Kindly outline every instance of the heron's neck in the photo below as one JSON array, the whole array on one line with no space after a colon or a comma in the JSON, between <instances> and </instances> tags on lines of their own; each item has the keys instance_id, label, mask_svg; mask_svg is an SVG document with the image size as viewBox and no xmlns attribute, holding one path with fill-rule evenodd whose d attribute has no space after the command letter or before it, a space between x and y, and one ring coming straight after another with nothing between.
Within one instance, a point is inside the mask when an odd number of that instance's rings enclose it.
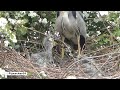
<instances>
[{"instance_id":1,"label":"heron's neck","mask_svg":"<svg viewBox=\"0 0 120 90\"><path fill-rule=\"evenodd\" d=\"M64 24L65 24L69 25L70 23L69 16L68 18L68 13L64 13L64 15L62 17Z\"/></svg>"}]
</instances>

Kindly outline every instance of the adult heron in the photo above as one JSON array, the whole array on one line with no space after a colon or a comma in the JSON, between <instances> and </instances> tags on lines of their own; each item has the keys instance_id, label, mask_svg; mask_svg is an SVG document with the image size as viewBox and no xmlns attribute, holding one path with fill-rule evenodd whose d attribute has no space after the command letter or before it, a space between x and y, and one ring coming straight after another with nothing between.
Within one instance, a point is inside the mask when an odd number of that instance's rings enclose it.
<instances>
[{"instance_id":1,"label":"adult heron","mask_svg":"<svg viewBox=\"0 0 120 90\"><path fill-rule=\"evenodd\" d=\"M77 48L78 52L78 57L80 57L81 51L84 47L86 39L86 25L83 19L82 14L80 11L57 11L57 18L55 24L55 29L58 31L62 38L62 41L67 43L68 41L69 43L73 48L75 51ZM64 56L64 48L62 48L62 60Z\"/></svg>"}]
</instances>

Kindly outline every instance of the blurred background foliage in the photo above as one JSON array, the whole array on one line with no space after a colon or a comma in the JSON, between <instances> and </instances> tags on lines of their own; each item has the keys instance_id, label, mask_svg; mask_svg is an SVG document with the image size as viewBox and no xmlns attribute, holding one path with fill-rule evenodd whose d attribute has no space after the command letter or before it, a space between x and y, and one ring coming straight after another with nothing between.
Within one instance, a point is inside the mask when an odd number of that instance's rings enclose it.
<instances>
[{"instance_id":1,"label":"blurred background foliage","mask_svg":"<svg viewBox=\"0 0 120 90\"><path fill-rule=\"evenodd\" d=\"M23 52L26 47L29 51L30 52L36 52L40 51L43 47L42 42L45 35L44 35L46 31L50 31L53 35L55 31L54 27L56 16L56 12L54 11L0 11L0 37L1 41L3 39L5 40L3 41L6 47L14 48L16 51ZM118 11L108 11L108 14L106 15L101 15L99 11L83 11L83 16L87 26L87 37L88 39L87 44L90 50L95 50L102 47L109 46L113 44L119 43L120 39L120 26L119 28L120 22L120 12Z\"/></svg>"}]
</instances>

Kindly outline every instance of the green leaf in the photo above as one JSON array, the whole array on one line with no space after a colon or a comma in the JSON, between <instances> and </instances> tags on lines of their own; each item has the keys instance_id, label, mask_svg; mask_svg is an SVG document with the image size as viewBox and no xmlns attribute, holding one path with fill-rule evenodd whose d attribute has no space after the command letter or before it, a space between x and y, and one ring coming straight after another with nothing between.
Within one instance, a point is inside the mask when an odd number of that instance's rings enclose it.
<instances>
[{"instance_id":1,"label":"green leaf","mask_svg":"<svg viewBox=\"0 0 120 90\"><path fill-rule=\"evenodd\" d=\"M17 36L25 35L27 32L27 27L26 27L22 25L23 26L18 25L16 28L17 30L16 34L17 32Z\"/></svg>"},{"instance_id":2,"label":"green leaf","mask_svg":"<svg viewBox=\"0 0 120 90\"><path fill-rule=\"evenodd\" d=\"M117 27L114 28L115 31L112 33L116 36L120 36L120 29Z\"/></svg>"},{"instance_id":3,"label":"green leaf","mask_svg":"<svg viewBox=\"0 0 120 90\"><path fill-rule=\"evenodd\" d=\"M20 30L22 35L25 35L27 32L27 28L23 26L22 26Z\"/></svg>"},{"instance_id":4,"label":"green leaf","mask_svg":"<svg viewBox=\"0 0 120 90\"><path fill-rule=\"evenodd\" d=\"M11 33L9 34L11 39L14 39L14 35Z\"/></svg>"},{"instance_id":5,"label":"green leaf","mask_svg":"<svg viewBox=\"0 0 120 90\"><path fill-rule=\"evenodd\" d=\"M13 27L9 24L6 24L6 29L9 30Z\"/></svg>"}]
</instances>

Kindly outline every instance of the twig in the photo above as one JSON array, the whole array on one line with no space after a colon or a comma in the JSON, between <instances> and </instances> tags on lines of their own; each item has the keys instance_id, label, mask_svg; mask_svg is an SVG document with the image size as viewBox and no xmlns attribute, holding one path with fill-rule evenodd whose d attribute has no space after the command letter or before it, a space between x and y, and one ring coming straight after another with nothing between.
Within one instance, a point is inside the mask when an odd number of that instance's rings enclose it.
<instances>
[{"instance_id":1,"label":"twig","mask_svg":"<svg viewBox=\"0 0 120 90\"><path fill-rule=\"evenodd\" d=\"M109 53L102 55L97 56L87 57L85 58L92 59L90 58L95 58L107 56L115 54L120 54L120 52L115 52L117 53L113 52L115 53Z\"/></svg>"},{"instance_id":2,"label":"twig","mask_svg":"<svg viewBox=\"0 0 120 90\"><path fill-rule=\"evenodd\" d=\"M32 41L28 41L22 40L16 40L18 41L22 42L20 41L28 42L36 44L40 44L40 43Z\"/></svg>"},{"instance_id":3,"label":"twig","mask_svg":"<svg viewBox=\"0 0 120 90\"><path fill-rule=\"evenodd\" d=\"M120 63L120 60L118 60L112 67L107 70L108 71L118 64L119 61ZM113 60L119 57L120 57L120 55L119 55L115 57L114 56Z\"/></svg>"},{"instance_id":4,"label":"twig","mask_svg":"<svg viewBox=\"0 0 120 90\"><path fill-rule=\"evenodd\" d=\"M35 28L28 28L28 29L38 33L43 35L47 37L48 36L43 33L34 29Z\"/></svg>"},{"instance_id":5,"label":"twig","mask_svg":"<svg viewBox=\"0 0 120 90\"><path fill-rule=\"evenodd\" d=\"M102 51L102 50L113 47L119 45L120 45L120 43L116 43L118 44L114 44L110 46L105 47L101 49L94 51L91 52L86 55L88 56L90 54Z\"/></svg>"},{"instance_id":6,"label":"twig","mask_svg":"<svg viewBox=\"0 0 120 90\"><path fill-rule=\"evenodd\" d=\"M65 77L67 71L72 67L73 67L73 65L79 62L80 61L81 61L81 59L74 62L70 65L68 67L64 73L61 78ZM89 77L91 77L89 75L85 74L83 70L80 69L83 73L85 75Z\"/></svg>"},{"instance_id":7,"label":"twig","mask_svg":"<svg viewBox=\"0 0 120 90\"><path fill-rule=\"evenodd\" d=\"M104 74L103 75L100 69L102 68L99 69L95 64L96 63L91 62L95 67L98 71L95 72L91 77L92 77L98 72L100 72L103 76Z\"/></svg>"}]
</instances>

